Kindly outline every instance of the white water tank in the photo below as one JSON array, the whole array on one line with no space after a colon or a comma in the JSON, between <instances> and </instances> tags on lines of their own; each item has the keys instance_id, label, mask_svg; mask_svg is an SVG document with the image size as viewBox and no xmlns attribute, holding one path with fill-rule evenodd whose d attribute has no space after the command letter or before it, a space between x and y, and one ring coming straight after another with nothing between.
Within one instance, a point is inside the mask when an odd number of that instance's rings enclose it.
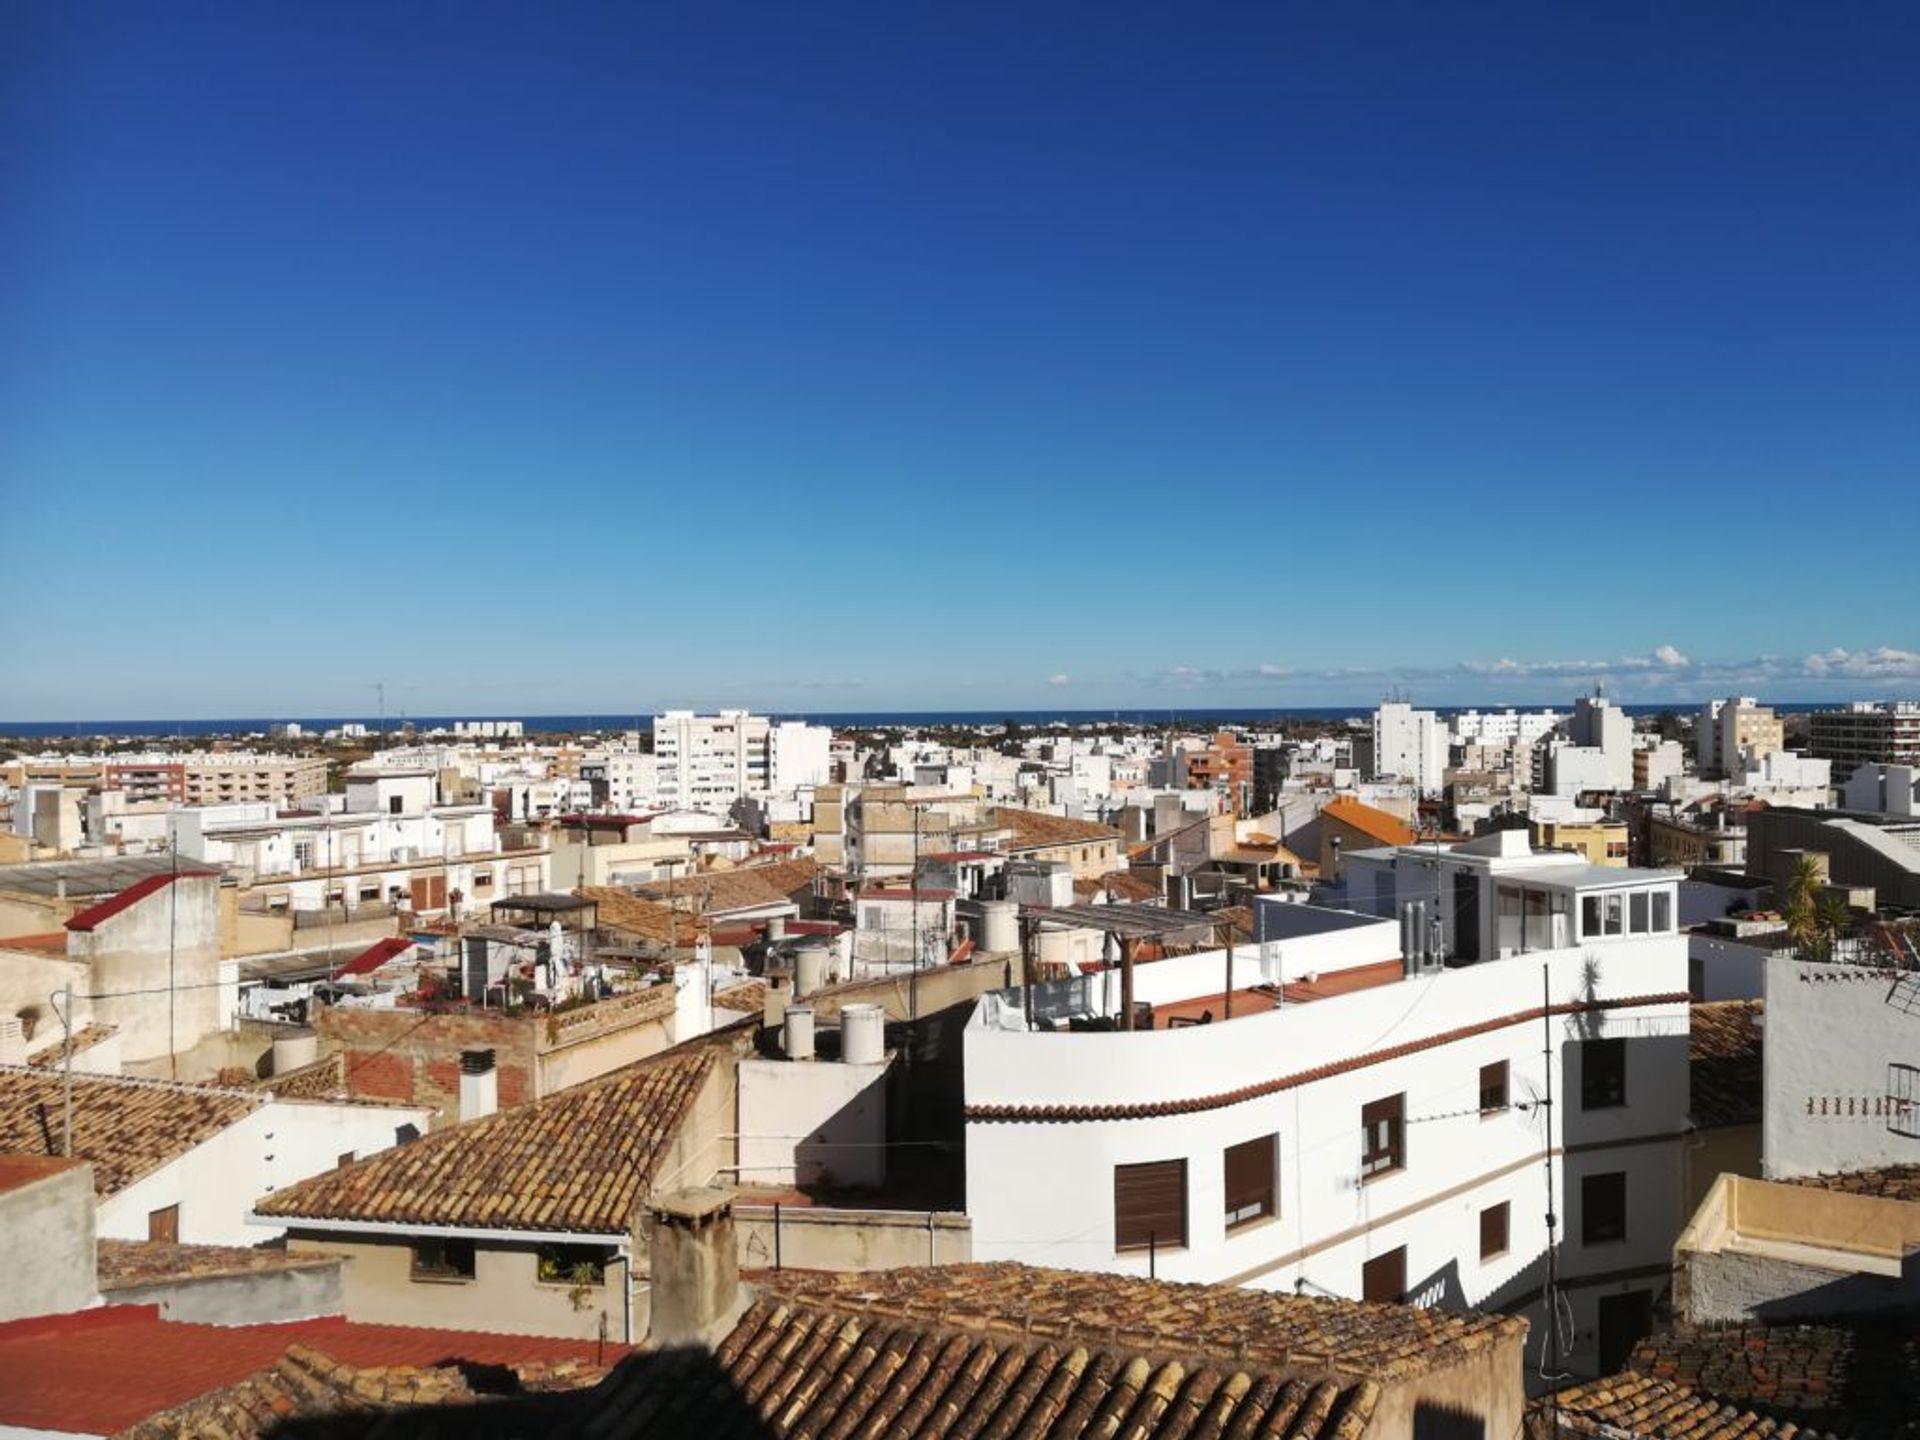
<instances>
[{"instance_id":1,"label":"white water tank","mask_svg":"<svg viewBox=\"0 0 1920 1440\"><path fill-rule=\"evenodd\" d=\"M797 947L794 953L794 993L797 998L812 994L826 983L830 959L830 949L825 943L816 942Z\"/></svg>"},{"instance_id":2,"label":"white water tank","mask_svg":"<svg viewBox=\"0 0 1920 1440\"><path fill-rule=\"evenodd\" d=\"M849 1064L879 1064L885 1059L885 1013L881 1006L869 1004L856 1004L844 1007L841 1013L841 1032L842 1060Z\"/></svg>"},{"instance_id":3,"label":"white water tank","mask_svg":"<svg viewBox=\"0 0 1920 1440\"><path fill-rule=\"evenodd\" d=\"M803 1005L788 1006L784 1016L784 1049L788 1060L813 1060L815 1052L814 1014L811 1008Z\"/></svg>"},{"instance_id":4,"label":"white water tank","mask_svg":"<svg viewBox=\"0 0 1920 1440\"><path fill-rule=\"evenodd\" d=\"M1020 949L1017 905L1013 901L990 900L981 902L981 932L979 938L979 949L995 953L1013 953Z\"/></svg>"},{"instance_id":5,"label":"white water tank","mask_svg":"<svg viewBox=\"0 0 1920 1440\"><path fill-rule=\"evenodd\" d=\"M318 1042L316 1033L310 1030L275 1037L272 1046L272 1075L280 1076L315 1062L318 1058Z\"/></svg>"}]
</instances>

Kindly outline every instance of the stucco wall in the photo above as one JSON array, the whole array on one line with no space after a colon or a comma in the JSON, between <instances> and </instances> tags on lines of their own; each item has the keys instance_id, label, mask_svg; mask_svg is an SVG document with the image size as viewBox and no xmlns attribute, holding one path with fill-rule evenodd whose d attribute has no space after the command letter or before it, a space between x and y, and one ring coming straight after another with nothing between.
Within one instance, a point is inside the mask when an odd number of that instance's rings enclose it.
<instances>
[{"instance_id":1,"label":"stucco wall","mask_svg":"<svg viewBox=\"0 0 1920 1440\"><path fill-rule=\"evenodd\" d=\"M1920 975L1849 965L1819 965L1775 955L1766 967L1766 1042L1763 1055L1765 1172L1769 1177L1819 1174L1920 1162L1920 1105L1901 1112L1888 1098L1904 1082L1920 1086Z\"/></svg>"},{"instance_id":2,"label":"stucco wall","mask_svg":"<svg viewBox=\"0 0 1920 1440\"><path fill-rule=\"evenodd\" d=\"M354 1321L589 1339L621 1340L626 1332L626 1264L616 1259L606 1263L604 1283L581 1290L568 1282L545 1282L538 1279L537 1245L477 1244L473 1280L414 1279L412 1275L412 1250L408 1240L315 1232L290 1238L290 1250L327 1252L347 1256L342 1285L344 1314ZM636 1334L644 1334L644 1315Z\"/></svg>"},{"instance_id":3,"label":"stucco wall","mask_svg":"<svg viewBox=\"0 0 1920 1440\"><path fill-rule=\"evenodd\" d=\"M739 1177L741 1183L780 1186L823 1184L852 1187L879 1186L886 1176L886 1063L855 1065L842 1062L744 1059L739 1064Z\"/></svg>"},{"instance_id":4,"label":"stucco wall","mask_svg":"<svg viewBox=\"0 0 1920 1440\"><path fill-rule=\"evenodd\" d=\"M96 1272L92 1166L80 1163L0 1193L0 1294L0 1321L73 1311L91 1305L96 1293Z\"/></svg>"},{"instance_id":5,"label":"stucco wall","mask_svg":"<svg viewBox=\"0 0 1920 1440\"><path fill-rule=\"evenodd\" d=\"M341 1262L248 1275L224 1276L116 1289L108 1297L113 1304L158 1305L162 1318L173 1321L221 1325L282 1323L308 1318L343 1314L344 1297Z\"/></svg>"},{"instance_id":6,"label":"stucco wall","mask_svg":"<svg viewBox=\"0 0 1920 1440\"><path fill-rule=\"evenodd\" d=\"M188 1048L223 1026L218 879L208 875L182 875L174 882L100 922L93 931L70 932L70 953L90 963L96 1019L119 1027L125 1060L129 1062Z\"/></svg>"}]
</instances>

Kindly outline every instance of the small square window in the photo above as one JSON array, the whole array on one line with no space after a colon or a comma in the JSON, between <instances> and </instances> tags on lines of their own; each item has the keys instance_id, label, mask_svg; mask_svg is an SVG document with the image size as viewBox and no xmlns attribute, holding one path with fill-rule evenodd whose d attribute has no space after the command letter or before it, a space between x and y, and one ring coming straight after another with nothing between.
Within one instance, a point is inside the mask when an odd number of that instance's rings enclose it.
<instances>
[{"instance_id":1,"label":"small square window","mask_svg":"<svg viewBox=\"0 0 1920 1440\"><path fill-rule=\"evenodd\" d=\"M1507 1109L1509 1102L1509 1083L1508 1062L1503 1060L1482 1066L1480 1072L1480 1095L1479 1108L1483 1113Z\"/></svg>"},{"instance_id":2,"label":"small square window","mask_svg":"<svg viewBox=\"0 0 1920 1440\"><path fill-rule=\"evenodd\" d=\"M1510 1210L1508 1202L1501 1202L1480 1211L1480 1259L1485 1261L1506 1253L1509 1248L1509 1232Z\"/></svg>"},{"instance_id":3,"label":"small square window","mask_svg":"<svg viewBox=\"0 0 1920 1440\"><path fill-rule=\"evenodd\" d=\"M1362 1277L1362 1297L1364 1301L1397 1304L1404 1302L1406 1290L1406 1252L1404 1245L1364 1262Z\"/></svg>"},{"instance_id":4,"label":"small square window","mask_svg":"<svg viewBox=\"0 0 1920 1440\"><path fill-rule=\"evenodd\" d=\"M475 1247L471 1240L448 1237L418 1241L412 1248L411 1277L416 1280L469 1280L475 1277Z\"/></svg>"}]
</instances>

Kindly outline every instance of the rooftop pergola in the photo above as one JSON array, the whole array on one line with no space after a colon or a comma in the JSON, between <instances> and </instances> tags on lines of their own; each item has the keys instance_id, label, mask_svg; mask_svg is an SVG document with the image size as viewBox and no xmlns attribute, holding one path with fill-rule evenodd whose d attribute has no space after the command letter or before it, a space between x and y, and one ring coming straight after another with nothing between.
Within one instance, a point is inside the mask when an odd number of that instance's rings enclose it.
<instances>
[{"instance_id":1,"label":"rooftop pergola","mask_svg":"<svg viewBox=\"0 0 1920 1440\"><path fill-rule=\"evenodd\" d=\"M1135 1028L1134 983L1135 948L1143 941L1195 936L1195 932L1212 933L1227 925L1227 993L1231 995L1233 944L1230 922L1222 916L1150 905L1124 904L1053 906L1022 906L1020 912L1023 946L1023 984L1030 999L1031 975L1024 952L1026 939L1042 930L1090 929L1107 935L1109 951L1118 948L1121 977L1121 1026L1127 1031ZM1231 998L1226 1002L1231 1017Z\"/></svg>"}]
</instances>

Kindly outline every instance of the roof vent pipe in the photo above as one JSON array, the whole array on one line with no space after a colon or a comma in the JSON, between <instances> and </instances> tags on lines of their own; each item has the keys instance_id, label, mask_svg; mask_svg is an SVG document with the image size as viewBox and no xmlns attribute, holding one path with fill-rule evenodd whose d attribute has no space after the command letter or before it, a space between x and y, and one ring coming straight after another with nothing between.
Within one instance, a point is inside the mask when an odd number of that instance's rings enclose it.
<instances>
[{"instance_id":1,"label":"roof vent pipe","mask_svg":"<svg viewBox=\"0 0 1920 1440\"><path fill-rule=\"evenodd\" d=\"M792 1005L786 1009L784 1017L783 1042L787 1058L792 1061L812 1061L815 1055L815 1016L810 1006Z\"/></svg>"}]
</instances>

